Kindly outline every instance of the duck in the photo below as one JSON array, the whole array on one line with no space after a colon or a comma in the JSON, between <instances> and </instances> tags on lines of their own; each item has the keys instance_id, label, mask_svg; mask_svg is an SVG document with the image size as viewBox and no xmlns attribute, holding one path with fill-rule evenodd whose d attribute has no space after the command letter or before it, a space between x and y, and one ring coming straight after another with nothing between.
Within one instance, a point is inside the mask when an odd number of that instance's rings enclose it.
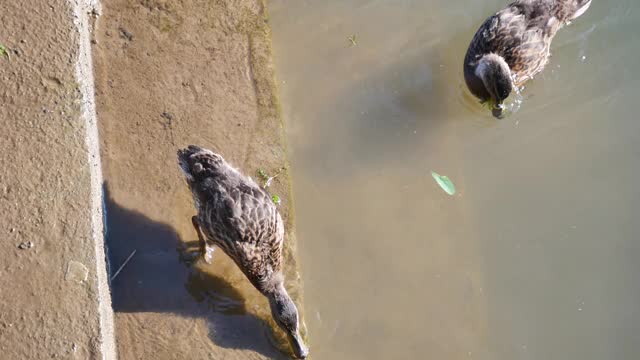
<instances>
[{"instance_id":1,"label":"duck","mask_svg":"<svg viewBox=\"0 0 640 360\"><path fill-rule=\"evenodd\" d=\"M178 163L192 194L197 214L190 219L197 234L201 253L207 263L211 263L211 253L216 246L223 250L236 264L255 288L268 299L272 315L276 323L289 337L294 354L302 360L308 356L309 351L300 333L298 309L286 290L284 285L283 266L284 223L271 196L253 180L232 166L220 155L200 146L191 145L177 151Z\"/></svg>"},{"instance_id":2,"label":"duck","mask_svg":"<svg viewBox=\"0 0 640 360\"><path fill-rule=\"evenodd\" d=\"M516 0L485 20L472 39L464 59L464 76L466 84L472 94L484 102L490 103L494 117L502 117L503 102L515 88L520 88L527 81L543 70L550 56L550 45L558 30L586 12L591 4L591 0Z\"/></svg>"}]
</instances>

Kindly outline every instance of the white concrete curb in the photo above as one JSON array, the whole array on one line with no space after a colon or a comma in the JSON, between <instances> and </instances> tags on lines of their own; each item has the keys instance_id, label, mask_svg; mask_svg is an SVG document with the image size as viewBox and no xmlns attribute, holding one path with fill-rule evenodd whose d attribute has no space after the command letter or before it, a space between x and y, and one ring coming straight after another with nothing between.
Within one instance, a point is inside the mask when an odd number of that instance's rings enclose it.
<instances>
[{"instance_id":1,"label":"white concrete curb","mask_svg":"<svg viewBox=\"0 0 640 360\"><path fill-rule=\"evenodd\" d=\"M115 360L117 356L115 344L113 313L106 264L103 217L104 213L103 202L102 175L99 139L95 101L95 92L92 57L91 52L91 34L90 17L92 13L99 15L101 11L99 0L69 0L74 13L74 21L79 35L78 42L78 61L76 65L76 76L82 96L81 116L85 123L86 133L85 140L87 151L91 185L90 193L91 197L91 215L92 237L95 245L96 277L100 333L99 344L103 360Z\"/></svg>"}]
</instances>

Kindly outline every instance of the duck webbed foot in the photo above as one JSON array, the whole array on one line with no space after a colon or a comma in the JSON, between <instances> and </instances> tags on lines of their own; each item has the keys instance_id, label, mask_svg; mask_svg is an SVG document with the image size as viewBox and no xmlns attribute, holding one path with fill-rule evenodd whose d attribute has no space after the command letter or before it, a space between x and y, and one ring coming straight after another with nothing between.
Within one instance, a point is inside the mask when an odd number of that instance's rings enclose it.
<instances>
[{"instance_id":1,"label":"duck webbed foot","mask_svg":"<svg viewBox=\"0 0 640 360\"><path fill-rule=\"evenodd\" d=\"M208 264L212 264L213 260L213 256L215 249L216 248L212 245L205 245L204 248L201 248L201 252L203 260Z\"/></svg>"},{"instance_id":2,"label":"duck webbed foot","mask_svg":"<svg viewBox=\"0 0 640 360\"><path fill-rule=\"evenodd\" d=\"M202 233L199 222L197 216L192 216L192 222L193 226L198 236L200 250L200 254L205 262L209 264L212 264L213 255L215 247L211 245L208 245Z\"/></svg>"}]
</instances>

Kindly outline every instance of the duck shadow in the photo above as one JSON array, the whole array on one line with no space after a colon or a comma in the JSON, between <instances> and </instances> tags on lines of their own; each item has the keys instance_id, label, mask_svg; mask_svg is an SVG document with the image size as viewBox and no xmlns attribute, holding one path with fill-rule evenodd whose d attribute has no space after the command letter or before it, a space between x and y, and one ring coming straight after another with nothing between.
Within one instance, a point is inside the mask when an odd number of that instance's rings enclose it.
<instances>
[{"instance_id":1,"label":"duck shadow","mask_svg":"<svg viewBox=\"0 0 640 360\"><path fill-rule=\"evenodd\" d=\"M134 256L110 282L113 311L119 313L169 312L186 317L207 319L208 337L217 346L224 348L252 350L272 359L289 359L272 344L269 325L261 319L249 313L246 303L239 291L224 279L205 272L193 265L196 258L197 241L183 242L172 227L152 220L139 212L127 209L117 204L110 195L106 182L103 186L105 205L105 238L109 268L109 276L113 276L131 254L135 251Z\"/></svg>"}]
</instances>

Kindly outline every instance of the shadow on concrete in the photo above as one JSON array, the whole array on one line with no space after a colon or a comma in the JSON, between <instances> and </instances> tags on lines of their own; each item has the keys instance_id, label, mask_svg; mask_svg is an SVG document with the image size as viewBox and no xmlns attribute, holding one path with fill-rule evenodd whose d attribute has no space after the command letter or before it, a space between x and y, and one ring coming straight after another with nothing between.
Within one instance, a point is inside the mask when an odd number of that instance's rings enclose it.
<instances>
[{"instance_id":1,"label":"shadow on concrete","mask_svg":"<svg viewBox=\"0 0 640 360\"><path fill-rule=\"evenodd\" d=\"M152 220L140 213L120 206L110 197L108 183L103 184L106 212L106 244L111 277L135 249L136 254L111 283L112 300L114 311L127 313L142 312L169 312L188 317L198 317L207 319L209 326L209 338L217 347L252 350L272 359L288 359L269 340L269 326L261 319L247 312L246 304L240 293L224 279L202 271L191 265L197 253L190 251L196 248L197 241L183 242L172 227Z\"/></svg>"}]
</instances>

